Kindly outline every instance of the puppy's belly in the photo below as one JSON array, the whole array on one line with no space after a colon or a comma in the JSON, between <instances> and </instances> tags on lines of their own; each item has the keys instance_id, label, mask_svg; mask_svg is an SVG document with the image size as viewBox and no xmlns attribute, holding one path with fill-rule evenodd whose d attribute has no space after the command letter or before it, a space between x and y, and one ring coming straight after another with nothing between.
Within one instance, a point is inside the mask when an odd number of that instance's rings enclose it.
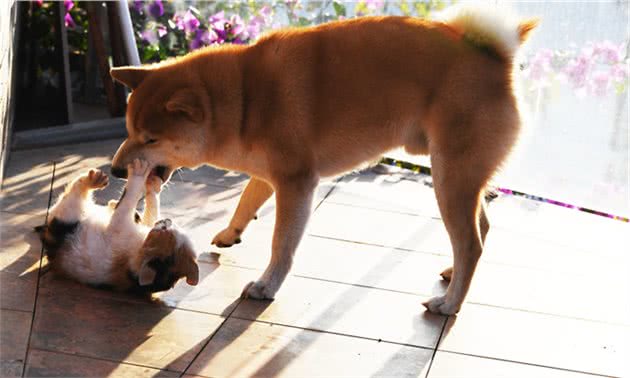
<instances>
[{"instance_id":1,"label":"puppy's belly","mask_svg":"<svg viewBox=\"0 0 630 378\"><path fill-rule=\"evenodd\" d=\"M107 238L101 230L89 224L89 221L84 221L79 226L77 230L66 242L62 250L57 256L55 263L62 273L86 284L96 284L109 283L110 279L112 264L112 253Z\"/></svg>"}]
</instances>

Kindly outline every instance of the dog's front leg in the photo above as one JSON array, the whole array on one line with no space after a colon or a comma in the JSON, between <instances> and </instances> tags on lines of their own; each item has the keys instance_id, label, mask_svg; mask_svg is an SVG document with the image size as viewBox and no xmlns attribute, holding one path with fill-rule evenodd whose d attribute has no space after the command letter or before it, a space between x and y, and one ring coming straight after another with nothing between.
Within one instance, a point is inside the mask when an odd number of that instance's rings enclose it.
<instances>
[{"instance_id":1,"label":"dog's front leg","mask_svg":"<svg viewBox=\"0 0 630 378\"><path fill-rule=\"evenodd\" d=\"M242 298L272 299L282 284L291 268L295 251L301 239L311 212L313 198L318 179L311 175L301 175L298 179L294 176L281 181L276 187L276 220L273 237L271 261L263 274L256 282L251 282L243 289Z\"/></svg>"},{"instance_id":2,"label":"dog's front leg","mask_svg":"<svg viewBox=\"0 0 630 378\"><path fill-rule=\"evenodd\" d=\"M240 243L242 234L245 229L251 220L255 218L258 210L273 193L273 189L269 184L262 180L252 177L245 188L241 196L236 210L227 228L218 233L211 242L218 247L222 248L231 246Z\"/></svg>"},{"instance_id":3,"label":"dog's front leg","mask_svg":"<svg viewBox=\"0 0 630 378\"><path fill-rule=\"evenodd\" d=\"M152 227L160 217L160 206L159 195L161 191L162 180L157 176L152 176L147 179L145 185L145 206L142 218L142 224Z\"/></svg>"},{"instance_id":4,"label":"dog's front leg","mask_svg":"<svg viewBox=\"0 0 630 378\"><path fill-rule=\"evenodd\" d=\"M134 219L136 207L144 192L145 181L150 172L149 166L148 162L137 159L134 162L128 165L128 180L121 198L118 203L112 215L110 226L121 225L126 225Z\"/></svg>"}]
</instances>

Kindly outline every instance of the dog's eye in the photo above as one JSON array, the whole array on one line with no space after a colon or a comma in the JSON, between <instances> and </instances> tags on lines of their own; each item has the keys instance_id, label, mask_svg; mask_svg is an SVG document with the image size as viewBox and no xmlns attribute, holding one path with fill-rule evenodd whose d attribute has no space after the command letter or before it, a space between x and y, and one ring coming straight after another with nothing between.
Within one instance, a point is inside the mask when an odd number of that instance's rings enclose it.
<instances>
[{"instance_id":1,"label":"dog's eye","mask_svg":"<svg viewBox=\"0 0 630 378\"><path fill-rule=\"evenodd\" d=\"M157 143L157 139L149 139L145 141L145 144L148 145Z\"/></svg>"}]
</instances>

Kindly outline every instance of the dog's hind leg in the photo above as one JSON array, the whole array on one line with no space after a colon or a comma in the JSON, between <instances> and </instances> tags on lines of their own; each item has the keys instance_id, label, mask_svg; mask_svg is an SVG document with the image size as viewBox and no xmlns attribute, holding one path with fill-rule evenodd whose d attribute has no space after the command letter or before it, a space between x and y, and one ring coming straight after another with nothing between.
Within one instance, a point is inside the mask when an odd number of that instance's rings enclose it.
<instances>
[{"instance_id":1,"label":"dog's hind leg","mask_svg":"<svg viewBox=\"0 0 630 378\"><path fill-rule=\"evenodd\" d=\"M485 185L489 176L488 170L481 167L470 167L471 153L467 152L455 158L447 158L443 155L437 154L432 156L432 166L434 186L438 203L443 220L449 235L453 251L454 263L447 292L444 296L435 297L423 304L432 312L450 315L458 312L469 289L478 261L481 256L483 247L483 236L487 231L488 223L481 207L481 203ZM485 226L480 227L482 218Z\"/></svg>"},{"instance_id":2,"label":"dog's hind leg","mask_svg":"<svg viewBox=\"0 0 630 378\"><path fill-rule=\"evenodd\" d=\"M273 193L273 188L266 182L253 176L248 183L241 196L236 210L230 222L228 227L218 233L213 239L212 244L222 248L231 246L241 242L241 235L251 220L255 218L257 212L262 205L270 198Z\"/></svg>"},{"instance_id":3,"label":"dog's hind leg","mask_svg":"<svg viewBox=\"0 0 630 378\"><path fill-rule=\"evenodd\" d=\"M485 242L486 236L489 230L489 220L488 220L485 208L487 207L485 201L480 201L479 222L480 234L482 242L482 246L485 246ZM453 266L447 268L440 274L443 279L447 281L451 281L453 270Z\"/></svg>"}]
</instances>

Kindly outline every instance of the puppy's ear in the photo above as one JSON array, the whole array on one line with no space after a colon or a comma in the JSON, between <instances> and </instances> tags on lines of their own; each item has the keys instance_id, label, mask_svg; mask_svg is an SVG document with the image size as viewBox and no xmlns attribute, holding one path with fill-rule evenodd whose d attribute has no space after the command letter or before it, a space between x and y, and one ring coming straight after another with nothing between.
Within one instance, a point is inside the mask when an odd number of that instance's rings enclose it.
<instances>
[{"instance_id":1,"label":"puppy's ear","mask_svg":"<svg viewBox=\"0 0 630 378\"><path fill-rule=\"evenodd\" d=\"M174 93L165 104L166 110L170 113L181 113L194 122L199 123L204 119L204 113L197 94L192 89L181 89Z\"/></svg>"},{"instance_id":2,"label":"puppy's ear","mask_svg":"<svg viewBox=\"0 0 630 378\"><path fill-rule=\"evenodd\" d=\"M144 67L140 67L129 66L125 67L116 67L110 69L110 74L112 78L128 87L133 90L138 87L143 80L148 76L151 71L151 69Z\"/></svg>"},{"instance_id":3,"label":"puppy's ear","mask_svg":"<svg viewBox=\"0 0 630 378\"><path fill-rule=\"evenodd\" d=\"M42 235L47 230L48 226L49 225L44 224L43 225L39 225L34 227L34 231L39 234Z\"/></svg>"},{"instance_id":4,"label":"puppy's ear","mask_svg":"<svg viewBox=\"0 0 630 378\"><path fill-rule=\"evenodd\" d=\"M150 265L151 259L145 259L142 264L139 270L138 274L138 278L140 286L144 286L152 284L154 281L156 276L156 272Z\"/></svg>"},{"instance_id":5,"label":"puppy's ear","mask_svg":"<svg viewBox=\"0 0 630 378\"><path fill-rule=\"evenodd\" d=\"M198 265L196 261L196 255L189 242L185 242L180 248L178 252L178 257L182 262L182 274L186 277L186 281L188 285L195 286L199 283L199 269Z\"/></svg>"}]
</instances>

